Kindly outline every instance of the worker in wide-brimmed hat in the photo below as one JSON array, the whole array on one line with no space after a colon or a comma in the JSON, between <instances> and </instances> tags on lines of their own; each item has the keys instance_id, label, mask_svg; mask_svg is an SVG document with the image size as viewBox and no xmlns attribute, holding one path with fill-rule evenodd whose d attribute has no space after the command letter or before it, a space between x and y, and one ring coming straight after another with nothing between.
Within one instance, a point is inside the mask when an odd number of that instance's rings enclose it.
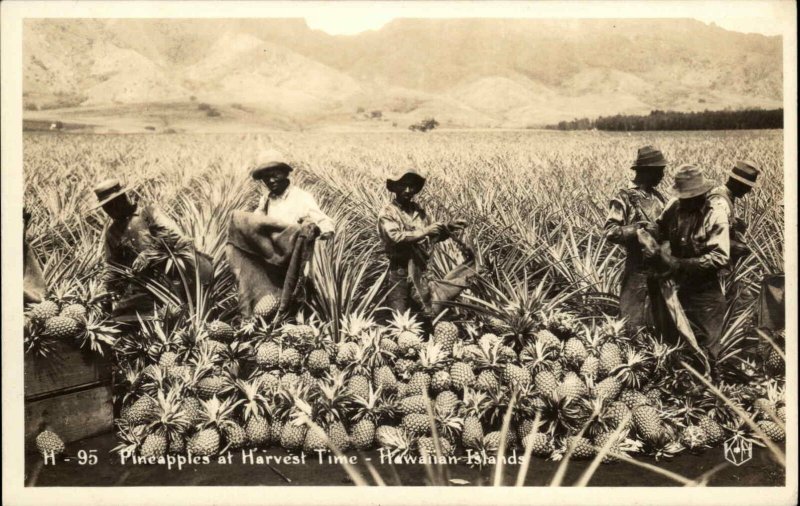
<instances>
[{"instance_id":1,"label":"worker in wide-brimmed hat","mask_svg":"<svg viewBox=\"0 0 800 506\"><path fill-rule=\"evenodd\" d=\"M250 175L254 180L262 182L268 190L260 199L255 212L264 214L274 219L285 222L286 225L295 224L314 223L320 230L320 240L326 240L334 236L335 224L320 208L312 194L291 183L289 176L293 169L287 162L279 159L263 161L250 170Z\"/></svg>"},{"instance_id":2,"label":"worker in wide-brimmed hat","mask_svg":"<svg viewBox=\"0 0 800 506\"><path fill-rule=\"evenodd\" d=\"M99 202L92 209L101 207L112 220L106 230L104 239L106 268L104 278L107 293L114 300L113 313L118 322L137 321L137 314L152 313L154 298L137 283L131 283L121 271L127 269L138 277L152 279L176 288L178 295L193 296L194 289L190 289L190 294L183 294L181 274L176 263L184 267L184 276L191 285L195 279L195 267L199 266L198 272L202 284L209 283L214 272L209 256L196 251L192 241L186 237L177 225L154 205L142 205L129 197L129 189L114 177L98 183L93 190Z\"/></svg>"},{"instance_id":3,"label":"worker in wide-brimmed hat","mask_svg":"<svg viewBox=\"0 0 800 506\"><path fill-rule=\"evenodd\" d=\"M740 259L750 254L750 250L746 243L745 234L748 224L736 214L736 200L744 197L751 192L756 184L760 171L754 163L749 161L737 161L732 168L726 183L715 188L710 192L709 198L718 199L727 211L731 233L731 267Z\"/></svg>"},{"instance_id":4,"label":"worker in wide-brimmed hat","mask_svg":"<svg viewBox=\"0 0 800 506\"><path fill-rule=\"evenodd\" d=\"M453 233L464 228L465 223L458 221L450 223L434 222L414 198L424 187L427 179L414 169L403 172L386 180L386 188L393 196L391 202L382 209L378 217L378 233L389 261L388 282L392 287L386 301L388 307L402 313L412 306L419 311L423 309L422 303L427 294L417 293L416 299L412 294L414 288L424 290L426 285L421 279L426 270L433 243L447 239Z\"/></svg>"},{"instance_id":5,"label":"worker in wide-brimmed hat","mask_svg":"<svg viewBox=\"0 0 800 506\"><path fill-rule=\"evenodd\" d=\"M633 330L653 323L651 312L652 292L655 288L652 280L648 282L648 270L642 250L637 238L637 230L644 228L655 234L657 219L663 210L666 200L657 188L663 177L667 162L661 151L651 146L644 146L638 150L637 157L630 168L636 172L632 181L627 187L619 190L611 200L607 217L604 227L606 238L611 242L624 246L626 253L625 266L623 271L619 301L621 317L625 318L627 326Z\"/></svg>"},{"instance_id":6,"label":"worker in wide-brimmed hat","mask_svg":"<svg viewBox=\"0 0 800 506\"><path fill-rule=\"evenodd\" d=\"M718 273L728 266L730 258L730 243L728 210L719 199L708 198L715 184L706 177L703 170L693 165L682 165L676 174L673 189L677 198L669 202L658 221L658 238L662 245L659 259L665 268L661 277L669 277L677 283L678 298L700 344L706 348L713 369L715 361L719 355L726 305Z\"/></svg>"}]
</instances>

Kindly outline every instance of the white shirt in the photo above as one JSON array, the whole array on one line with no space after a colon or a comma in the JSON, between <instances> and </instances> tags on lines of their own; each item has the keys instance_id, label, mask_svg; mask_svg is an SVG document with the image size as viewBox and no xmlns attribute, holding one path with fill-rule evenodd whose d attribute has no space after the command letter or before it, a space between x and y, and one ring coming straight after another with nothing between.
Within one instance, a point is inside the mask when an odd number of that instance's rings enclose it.
<instances>
[{"instance_id":1,"label":"white shirt","mask_svg":"<svg viewBox=\"0 0 800 506\"><path fill-rule=\"evenodd\" d=\"M333 222L319 207L315 199L311 194L291 184L282 195L277 196L263 195L260 200L255 212L260 213L285 223L287 225L296 224L302 221L310 221L318 226L322 234L333 232L335 227Z\"/></svg>"}]
</instances>

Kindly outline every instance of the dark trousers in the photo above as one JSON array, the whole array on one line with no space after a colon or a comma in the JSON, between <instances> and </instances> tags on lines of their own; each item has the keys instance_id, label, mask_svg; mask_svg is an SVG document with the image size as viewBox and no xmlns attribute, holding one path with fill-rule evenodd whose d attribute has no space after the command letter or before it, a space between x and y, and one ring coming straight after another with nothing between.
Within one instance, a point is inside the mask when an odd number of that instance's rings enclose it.
<instances>
[{"instance_id":1,"label":"dark trousers","mask_svg":"<svg viewBox=\"0 0 800 506\"><path fill-rule=\"evenodd\" d=\"M632 266L626 267L623 273L619 300L620 312L620 317L626 319L626 325L632 332L642 327L653 325L652 309L653 291L658 289L657 282L648 280L648 272Z\"/></svg>"},{"instance_id":2,"label":"dark trousers","mask_svg":"<svg viewBox=\"0 0 800 506\"><path fill-rule=\"evenodd\" d=\"M708 350L712 362L716 360L720 352L724 321L727 305L718 278L714 278L692 282L687 280L679 285L678 297L695 333L698 343Z\"/></svg>"}]
</instances>

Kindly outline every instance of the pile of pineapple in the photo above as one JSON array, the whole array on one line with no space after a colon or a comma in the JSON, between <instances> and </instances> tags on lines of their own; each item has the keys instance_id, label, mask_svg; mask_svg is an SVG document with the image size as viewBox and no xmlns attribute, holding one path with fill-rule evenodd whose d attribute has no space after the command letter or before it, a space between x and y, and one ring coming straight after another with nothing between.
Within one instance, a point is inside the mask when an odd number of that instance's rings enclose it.
<instances>
[{"instance_id":1,"label":"pile of pineapple","mask_svg":"<svg viewBox=\"0 0 800 506\"><path fill-rule=\"evenodd\" d=\"M603 449L605 462L614 462L631 453L663 458L685 451L697 452L718 445L734 434L760 441L735 411L679 363L692 361L690 352L643 333L628 335L622 323L609 318L587 325L565 310L536 317L536 329L526 336L514 335L497 319L436 322L427 332L412 314L396 314L384 325L361 315L348 316L336 325L300 315L290 322L276 322L263 315L232 326L224 321L198 322L177 309L160 311L142 322L140 331L118 338L116 345L119 452L148 458L176 454L210 456L233 449L276 446L292 452L381 450L389 455L493 456L501 449L553 459L590 459ZM785 438L785 417L783 363L775 363L774 350L765 348L745 365L750 379L742 384L719 384L725 396L755 419L766 437L778 442ZM508 430L502 430L505 414L510 412Z\"/></svg>"}]
</instances>

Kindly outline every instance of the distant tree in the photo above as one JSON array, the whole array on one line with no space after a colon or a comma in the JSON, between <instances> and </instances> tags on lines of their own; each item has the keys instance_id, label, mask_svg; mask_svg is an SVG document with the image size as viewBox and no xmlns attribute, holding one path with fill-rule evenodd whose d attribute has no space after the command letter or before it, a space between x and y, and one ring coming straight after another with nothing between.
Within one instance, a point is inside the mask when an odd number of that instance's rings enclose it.
<instances>
[{"instance_id":1,"label":"distant tree","mask_svg":"<svg viewBox=\"0 0 800 506\"><path fill-rule=\"evenodd\" d=\"M364 107L358 107L356 111L357 114L361 114L365 112L365 111Z\"/></svg>"},{"instance_id":2,"label":"distant tree","mask_svg":"<svg viewBox=\"0 0 800 506\"><path fill-rule=\"evenodd\" d=\"M145 126L145 130L151 131L155 131L156 129L155 127L151 126Z\"/></svg>"},{"instance_id":3,"label":"distant tree","mask_svg":"<svg viewBox=\"0 0 800 506\"><path fill-rule=\"evenodd\" d=\"M209 104L205 103L201 103L197 105L199 111L200 110L207 111L211 109L211 107Z\"/></svg>"},{"instance_id":4,"label":"distant tree","mask_svg":"<svg viewBox=\"0 0 800 506\"><path fill-rule=\"evenodd\" d=\"M380 119L382 116L382 112L379 110L374 110L370 112L370 118L373 119Z\"/></svg>"},{"instance_id":5,"label":"distant tree","mask_svg":"<svg viewBox=\"0 0 800 506\"><path fill-rule=\"evenodd\" d=\"M439 126L439 122L433 118L426 118L416 124L412 124L409 128L410 130L415 131L428 132L426 131L432 130Z\"/></svg>"},{"instance_id":6,"label":"distant tree","mask_svg":"<svg viewBox=\"0 0 800 506\"><path fill-rule=\"evenodd\" d=\"M206 111L206 115L209 117L217 117L221 116L221 113L218 111L212 108L211 108Z\"/></svg>"},{"instance_id":7,"label":"distant tree","mask_svg":"<svg viewBox=\"0 0 800 506\"><path fill-rule=\"evenodd\" d=\"M195 102L197 99L197 97L193 95L192 95L189 97L190 101Z\"/></svg>"}]
</instances>

